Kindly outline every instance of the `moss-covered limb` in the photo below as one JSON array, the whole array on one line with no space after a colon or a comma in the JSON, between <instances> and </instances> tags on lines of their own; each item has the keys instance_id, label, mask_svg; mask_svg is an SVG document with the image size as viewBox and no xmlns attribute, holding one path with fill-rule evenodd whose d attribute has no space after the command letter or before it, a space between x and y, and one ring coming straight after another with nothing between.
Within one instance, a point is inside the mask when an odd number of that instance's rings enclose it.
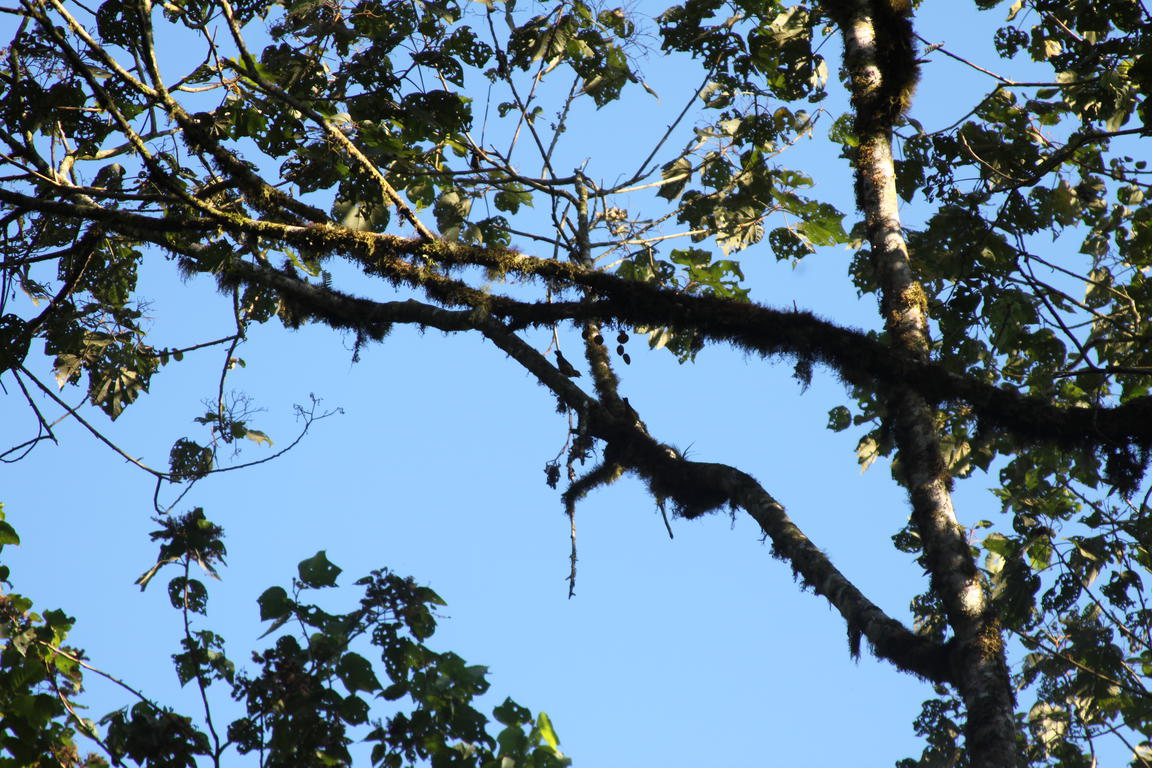
<instances>
[{"instance_id":1,"label":"moss-covered limb","mask_svg":"<svg viewBox=\"0 0 1152 768\"><path fill-rule=\"evenodd\" d=\"M272 290L284 301L288 315L296 325L316 321L337 329L354 331L367 339L380 340L388 334L393 324L399 323L433 327L445 331L476 331L475 313L467 310L448 310L415 301L379 302L351 296L319 284L311 283L291 273L262 264L238 261L216 276L222 288L230 288L240 285Z\"/></svg>"},{"instance_id":2,"label":"moss-covered limb","mask_svg":"<svg viewBox=\"0 0 1152 768\"><path fill-rule=\"evenodd\" d=\"M563 404L579 413L586 413L594 401L545 357L482 309L451 310L413 300L389 302L379 302L347 295L321 284L310 283L290 273L261 264L238 262L217 277L221 285L227 289L240 284L274 290L287 304L291 315L300 322L315 320L336 329L351 330L372 339L382 339L394 324L413 324L449 332L476 331L499 338L516 350L516 360L558 397Z\"/></svg>"},{"instance_id":3,"label":"moss-covered limb","mask_svg":"<svg viewBox=\"0 0 1152 768\"><path fill-rule=\"evenodd\" d=\"M854 655L859 652L861 638L866 639L874 655L891 663L901 670L938 683L951 683L950 648L913 632L869 600L804 533L789 517L784 507L753 478L740 470L721 464L689 461L636 430L628 438L629 448L620 452L629 457L628 468L644 478L656 496L671 499L681 516L694 517L722 505L731 505L742 509L752 517L771 542L773 554L788 563L797 577L817 594L825 598L845 620L850 650Z\"/></svg>"},{"instance_id":4,"label":"moss-covered limb","mask_svg":"<svg viewBox=\"0 0 1152 768\"><path fill-rule=\"evenodd\" d=\"M806 312L780 310L708 296L689 295L552 260L527 256L514 250L487 249L450 243L424 244L408 238L350 230L328 225L295 226L228 215L211 219L198 216L154 217L88 203L42 199L0 188L0 202L12 208L102 223L113 231L168 247L164 233L211 236L225 230L240 240L250 235L313 252L338 253L362 263L368 272L396 284L428 290L430 297L454 307L480 307L516 327L572 321L672 327L697 332L708 340L729 343L761 356L801 356L828 366L848 383L890 390L900 386L920 393L929 403L967 402L985 426L1006 431L1022 443L1046 442L1119 453L1152 445L1152 397L1140 397L1115 407L1059 407L1049 401L992 385L975 376L955 374L938 363L912 360L858 330L839 326ZM482 292L406 259L425 252L434 253L442 264L483 266L490 270L592 289L594 301L542 303L523 302Z\"/></svg>"},{"instance_id":5,"label":"moss-covered limb","mask_svg":"<svg viewBox=\"0 0 1152 768\"><path fill-rule=\"evenodd\" d=\"M908 107L919 76L919 64L916 56L915 39L911 18L911 0L821 0L821 6L842 32L845 44L844 58L849 78L855 128L858 136L876 133L889 133Z\"/></svg>"},{"instance_id":6,"label":"moss-covered limb","mask_svg":"<svg viewBox=\"0 0 1152 768\"><path fill-rule=\"evenodd\" d=\"M788 517L783 507L750 476L726 465L690 461L651 437L632 417L619 418L600 403L584 394L533 348L489 318L477 319L478 328L494 343L531 372L570 407L582 414L589 433L605 442L612 462L605 461L605 475L619 465L643 478L657 498L671 500L681 515L690 519L730 503L748 511L772 542L774 554L790 563L797 576L832 605L846 619L851 647L858 647L860 636L867 640L874 653L904 671L937 682L951 682L950 648L915 634L870 601Z\"/></svg>"},{"instance_id":7,"label":"moss-covered limb","mask_svg":"<svg viewBox=\"0 0 1152 768\"><path fill-rule=\"evenodd\" d=\"M955 655L952 681L966 702L966 751L971 765L1004 768L1017 765L1015 703L999 631L963 528L957 523L950 490L951 479L942 456L935 411L922 394L899 384L888 393L888 408L899 453L901 480L909 492L913 522L923 547L921 559L954 633ZM901 227L892 150L892 130L906 107L916 76L913 32L907 4L898 5L896 0L830 0L827 4L843 35L845 64L850 84L858 144L853 157L858 207L862 210L880 297L880 306L891 346L899 355L921 363L929 362L930 344L926 296L914 273Z\"/></svg>"},{"instance_id":8,"label":"moss-covered limb","mask_svg":"<svg viewBox=\"0 0 1152 768\"><path fill-rule=\"evenodd\" d=\"M574 597L577 572L577 552L575 519L577 503L597 487L610 485L621 477L625 467L607 459L572 482L560 498L570 522L571 538L569 585L569 598Z\"/></svg>"},{"instance_id":9,"label":"moss-covered limb","mask_svg":"<svg viewBox=\"0 0 1152 768\"><path fill-rule=\"evenodd\" d=\"M322 285L310 284L293 275L262 265L246 263L236 265L223 279L226 283L241 282L272 288L293 305L293 312L335 327L382 336L393 323L413 323L449 332L478 330L550 390L568 407L579 413L589 434L606 442L604 470L595 472L573 485L564 497L573 504L594 486L615 478L621 467L642 477L657 498L671 501L681 516L692 519L729 504L746 509L773 543L773 553L789 562L799 578L833 605L846 620L853 649L858 647L860 637L866 638L876 655L915 675L938 682L950 681L946 647L914 634L867 599L793 523L782 508L751 476L725 465L689 461L651 437L632 416L618 416L598 400L586 394L544 356L487 313L463 310L448 310L414 301L381 303L342 295Z\"/></svg>"},{"instance_id":10,"label":"moss-covered limb","mask_svg":"<svg viewBox=\"0 0 1152 768\"><path fill-rule=\"evenodd\" d=\"M711 340L727 342L762 355L800 355L829 366L849 383L893 389L900 386L917 392L929 403L963 401L970 404L986 426L1000 428L1025 443L1050 441L1068 447L1099 448L1109 452L1152 446L1152 397L1140 397L1118 407L1066 407L993 385L977 377L953 373L935 362L910 356L902 349L892 349L861 332L829 323L807 312L781 311L716 297L688 295L649 284L624 280L612 274L582 269L576 265L530 257L517 252L437 242L431 255L438 263L449 266L476 264L503 274L508 273L592 289L602 299L584 306L559 304L553 309L539 307L517 316L519 310L492 299L491 311L521 322L540 322L551 312L577 320L593 318L635 325L664 325L697 332ZM392 256L429 250L412 241L393 237L379 250ZM904 309L922 304L922 295L913 285L901 293ZM923 326L922 312L909 312L910 320L903 326L914 331ZM904 243L897 226L887 228L884 238ZM390 268L380 261L374 268L382 273ZM908 345L913 352L920 342Z\"/></svg>"},{"instance_id":11,"label":"moss-covered limb","mask_svg":"<svg viewBox=\"0 0 1152 768\"><path fill-rule=\"evenodd\" d=\"M619 479L624 470L623 466L606 460L572 482L568 488L561 496L561 500L569 517L574 517L576 504L597 487L609 485Z\"/></svg>"},{"instance_id":12,"label":"moss-covered limb","mask_svg":"<svg viewBox=\"0 0 1152 768\"><path fill-rule=\"evenodd\" d=\"M869 242L881 292L881 307L887 327L895 346L913 358L927 359L930 350L924 291L913 274L900 224L891 141L893 128L907 107L918 76L912 26L908 14L908 3L891 0L835 0L824 4L841 29L845 48L844 59L849 79L857 144L853 160L858 208L864 213Z\"/></svg>"},{"instance_id":13,"label":"moss-covered limb","mask_svg":"<svg viewBox=\"0 0 1152 768\"><path fill-rule=\"evenodd\" d=\"M815 593L826 597L846 621L850 651L854 656L859 654L861 638L866 639L875 657L890 661L900 669L936 683L953 683L949 647L909 631L904 625L888 616L843 575L791 520L782 506L750 477L729 467L713 470L722 475L721 482L729 486L732 499L753 518L772 542L774 554L789 562L793 569Z\"/></svg>"},{"instance_id":14,"label":"moss-covered limb","mask_svg":"<svg viewBox=\"0 0 1152 768\"><path fill-rule=\"evenodd\" d=\"M692 519L725 505L741 508L753 518L771 542L773 555L786 561L803 584L827 600L846 621L850 652L859 653L861 639L865 639L875 656L888 661L901 670L936 683L951 683L950 647L914 633L867 598L832 562L789 517L784 507L751 476L735 468L722 464L690 461L635 428L629 429L625 438L623 426L600 430L593 426L592 433L625 446L614 451L613 456L626 457L624 465L645 480L656 498L671 500L679 515Z\"/></svg>"},{"instance_id":15,"label":"moss-covered limb","mask_svg":"<svg viewBox=\"0 0 1152 768\"><path fill-rule=\"evenodd\" d=\"M1105 452L1152 445L1152 398L1142 396L1120 406L1104 407L1060 406L1045 399L998 387L974 376L953 373L938 363L911 360L861 331L839 326L804 311L782 310L706 297L684 296L611 278L616 282L609 297L590 302L542 304L521 303L495 296L489 302L490 312L517 325L545 324L567 319L580 323L592 318L624 325L663 325L697 332L709 341L729 343L762 356L799 356L826 365L848 383L891 391L899 387L917 392L930 403L963 402L970 404L984 426L1004 431L1021 444L1049 442L1066 447L1097 448Z\"/></svg>"},{"instance_id":16,"label":"moss-covered limb","mask_svg":"<svg viewBox=\"0 0 1152 768\"><path fill-rule=\"evenodd\" d=\"M591 432L616 446L612 453L628 469L643 478L657 499L670 500L680 516L691 519L726 505L741 508L753 518L771 542L773 554L788 563L797 577L817 594L825 598L845 619L851 653L858 654L861 638L866 639L873 653L904 671L935 682L946 683L952 681L948 647L912 632L898 621L888 616L862 593L803 532L790 518L781 504L747 473L723 464L690 461L655 440L638 428L618 421L603 425L592 420Z\"/></svg>"},{"instance_id":17,"label":"moss-covered limb","mask_svg":"<svg viewBox=\"0 0 1152 768\"><path fill-rule=\"evenodd\" d=\"M558 374L541 354L491 319L481 319L477 324L485 336L531 372L548 371L547 377L536 376L571 408L582 414L588 433L605 442L605 469L619 465L641 477L658 499L671 501L681 516L692 519L729 504L746 509L772 542L774 554L790 563L797 577L823 597L846 619L851 648L858 649L860 637L867 639L874 653L902 670L935 682L951 682L950 648L912 632L872 603L788 517L783 507L749 475L726 465L689 461L669 447L654 440L631 416L618 417L597 401L580 393L575 400L572 396L577 390L567 378Z\"/></svg>"},{"instance_id":18,"label":"moss-covered limb","mask_svg":"<svg viewBox=\"0 0 1152 768\"><path fill-rule=\"evenodd\" d=\"M889 399L895 439L899 452L902 480L908 491L912 509L911 519L923 547L920 560L929 574L933 591L940 599L953 634L953 684L965 702L965 744L971 765L989 768L1010 768L1017 765L1014 689L1008 671L1000 628L992 609L964 529L956 519L950 491L950 479L941 455L934 411L918 393L898 390Z\"/></svg>"}]
</instances>

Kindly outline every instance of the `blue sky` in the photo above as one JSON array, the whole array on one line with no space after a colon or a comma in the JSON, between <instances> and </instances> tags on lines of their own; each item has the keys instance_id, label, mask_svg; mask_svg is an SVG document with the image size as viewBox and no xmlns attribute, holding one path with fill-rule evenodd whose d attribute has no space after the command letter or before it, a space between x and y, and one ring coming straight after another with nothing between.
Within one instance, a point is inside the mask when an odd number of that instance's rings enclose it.
<instances>
[{"instance_id":1,"label":"blue sky","mask_svg":"<svg viewBox=\"0 0 1152 768\"><path fill-rule=\"evenodd\" d=\"M253 422L281 446L295 437L292 407L315 394L344 413L318 423L299 448L269 465L212 477L195 486L176 511L200 506L226 530L230 565L210 588L208 626L225 635L234 661L263 646L255 599L268 586L288 583L298 561L322 549L344 570L343 585L382 565L429 584L449 602L433 644L490 667L493 705L507 695L552 716L565 751L584 766L771 764L803 766L888 763L920 751L910 725L932 688L869 658L850 659L843 622L821 599L800 592L786 564L773 560L750 520L719 514L695 522L673 521L674 541L640 483L628 478L587 498L578 509L580 571L574 600L567 599L568 527L557 493L544 484L543 466L562 448L567 427L549 395L502 353L480 339L400 328L352 364L351 339L318 327L289 332L271 325L253 330L231 386L251 394L265 411ZM628 344L633 365L621 369L624 390L655 436L702 460L728 462L755 475L852 580L890 613L905 618L908 601L926 585L919 567L889 543L908 517L905 500L882 461L861 475L853 452L860 433L826 431L828 408L850 402L842 386L822 370L803 394L787 361L761 361L727 348L709 348L684 367L637 336ZM167 656L177 650L181 617L168 607L163 577L142 595L132 581L152 563L151 479L97 444L74 423L59 425L60 446L44 445L19 464L0 468L6 514L23 538L23 546L3 552L16 588L43 608L62 607L79 619L73 639L97 664L173 707L196 711L192 690L180 691ZM849 325L874 327L878 321L872 298L859 299L845 277L850 252L824 249L794 268L776 261L764 244L741 255L755 299L770 306L801 306ZM152 391L108 430L128 451L162 467L174 438L195 434L200 399L212 394L222 352L198 354L156 377ZM170 263L156 254L146 268L147 293L155 299L157 333L169 347L209 337L227 305L205 280L178 281ZM632 97L579 125L572 164L592 155L591 176L630 156L630 126L663 128L654 116L683 102L670 94L657 104L634 88ZM935 57L927 68L913 114L932 130L959 118L973 82L954 62ZM838 201L851 220L851 180L834 147L808 140L782 161L817 178L815 194ZM928 3L920 22L920 34L978 57L986 53L968 31L955 30L944 4ZM985 490L994 480L978 475L958 485L957 507L963 521L994 517L999 505ZM33 425L16 390L9 383L0 411L8 435ZM663 97L679 76L657 55L641 66ZM92 715L130 702L92 678ZM563 342L576 358L578 334L568 331ZM268 449L252 445L242 458L260 458ZM825 48L835 78L835 43ZM542 351L548 338L530 337Z\"/></svg>"}]
</instances>

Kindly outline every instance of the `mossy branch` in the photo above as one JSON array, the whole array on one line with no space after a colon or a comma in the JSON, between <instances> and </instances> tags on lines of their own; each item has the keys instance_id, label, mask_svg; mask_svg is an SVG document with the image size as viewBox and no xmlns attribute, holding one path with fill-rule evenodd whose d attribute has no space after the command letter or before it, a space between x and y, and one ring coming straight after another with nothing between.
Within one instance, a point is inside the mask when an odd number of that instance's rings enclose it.
<instances>
[{"instance_id":1,"label":"mossy branch","mask_svg":"<svg viewBox=\"0 0 1152 768\"><path fill-rule=\"evenodd\" d=\"M466 310L448 310L415 301L377 302L345 296L321 285L313 285L286 273L259 265L243 265L231 272L232 279L275 288L285 300L296 304L295 310L335 327L383 333L392 323L412 323L445 331L479 331L537 378L568 407L581 414L587 434L606 442L606 462L570 488L565 495L573 504L591 488L615 478L621 470L633 472L646 482L655 497L670 500L679 515L691 520L728 504L747 510L773 544L773 554L789 562L797 576L816 593L826 598L846 620L853 651L858 650L859 638L865 638L876 655L913 674L937 682L949 682L948 647L914 634L866 598L830 561L789 518L784 509L754 478L727 465L690 461L650 436L632 415L616 415L565 377L546 357L490 315Z\"/></svg>"},{"instance_id":2,"label":"mossy branch","mask_svg":"<svg viewBox=\"0 0 1152 768\"><path fill-rule=\"evenodd\" d=\"M917 392L931 403L968 402L984 426L1003 430L1022 444L1044 442L1113 452L1152 447L1152 396L1138 397L1120 406L1062 406L988 383L976 376L951 372L938 362L911 360L861 331L837 325L804 311L781 310L710 296L688 294L549 259L532 257L511 249L487 248L441 241L432 242L324 225L293 226L222 213L219 218L187 217L154 217L87 203L44 199L0 188L0 202L15 208L99 222L113 231L171 248L164 234L210 235L223 231L240 238L254 235L293 247L344 255L361 263L366 271L395 284L423 289L431 299L449 306L480 309L514 328L550 324L565 320L668 327L696 332L707 340L728 343L760 356L800 356L826 365L847 383L890 390L900 387ZM497 274L509 274L591 289L596 301L534 303L486 293L404 258L424 255L443 267L481 266Z\"/></svg>"}]
</instances>

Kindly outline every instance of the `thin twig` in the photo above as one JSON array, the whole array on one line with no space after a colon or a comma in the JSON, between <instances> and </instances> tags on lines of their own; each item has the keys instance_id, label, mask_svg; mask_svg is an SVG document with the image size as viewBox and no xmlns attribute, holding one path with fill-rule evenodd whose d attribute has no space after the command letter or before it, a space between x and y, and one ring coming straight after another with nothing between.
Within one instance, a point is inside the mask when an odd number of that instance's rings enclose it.
<instances>
[{"instance_id":1,"label":"thin twig","mask_svg":"<svg viewBox=\"0 0 1152 768\"><path fill-rule=\"evenodd\" d=\"M168 474L154 469L146 465L141 461L129 455L77 413L76 409L70 406L61 399L44 384L29 370L25 366L21 365L18 370L26 376L42 391L59 406L86 429L95 437L129 462L152 475L159 478L169 479Z\"/></svg>"}]
</instances>

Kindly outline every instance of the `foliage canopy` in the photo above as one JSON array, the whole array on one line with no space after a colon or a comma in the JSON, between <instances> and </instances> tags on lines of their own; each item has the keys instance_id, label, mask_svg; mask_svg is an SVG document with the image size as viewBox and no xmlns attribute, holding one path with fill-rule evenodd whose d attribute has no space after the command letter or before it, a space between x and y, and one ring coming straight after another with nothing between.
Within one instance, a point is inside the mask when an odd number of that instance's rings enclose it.
<instances>
[{"instance_id":1,"label":"foliage canopy","mask_svg":"<svg viewBox=\"0 0 1152 768\"><path fill-rule=\"evenodd\" d=\"M67 0L25 0L3 11L18 22L0 77L0 200L4 230L0 371L28 403L39 431L4 454L11 461L53 435L45 401L100 430L45 383L32 358L44 351L60 386L82 386L84 403L115 419L189 353L220 346L227 352L216 399L199 419L205 434L176 440L165 469L131 459L162 482L191 483L221 469L226 445L269 440L223 386L250 327L322 323L353 335L356 351L401 324L481 335L547 387L572 422L570 441L546 472L571 517L583 496L629 472L644 479L660 507L689 520L726 507L749 514L801 580L842 614L854 654L863 648L936 686L917 725L928 744L917 765L1093 765L1097 738L1120 738L1138 766L1152 762L1152 619L1142 590L1152 560L1146 467L1152 442L1149 181L1141 143L1152 127L1150 13L1141 2L1017 0L992 40L1000 62L969 62L947 47L919 44L913 10L897 0L828 0L814 4L688 0L647 19L633 10L570 0L535 4L338 0L107 0L94 9ZM885 614L804 535L762 484L735 467L689 459L646 428L643 403L629 401L619 377L635 334L689 362L708 344L731 344L757 357L789 357L802 383L821 365L846 382L852 403L831 409L828 427L858 430L861 464L892 455L894 478L908 490L911 522L893 540L925 567L929 584L912 602L913 626ZM879 303L875 331L759 303L737 257L769 251L786 266L827 248L852 251L845 279ZM658 45L661 65L690 71L680 113L630 165L605 168L584 154L580 125L596 111L652 97L641 66ZM232 333L178 348L152 337L137 278L143 260L163 260L186 276L209 275L230 300ZM928 130L914 91L921 62L954 57L987 76L985 93L951 126ZM858 216L817 195L812 173L787 166L798 141L821 136L849 161ZM961 526L952 505L953 482L977 471L998 476L1002 516ZM368 613L323 618L280 591L261 603L270 620L294 614L327 636L328 622L368 622ZM187 647L190 681L225 674L210 663L214 640L206 635ZM203 588L177 579L173 601L194 611ZM442 736L485 742L475 724L437 726ZM58 645L65 619L43 615L43 643ZM36 652L67 677L73 663L41 643ZM305 651L289 644L261 658L274 667ZM363 665L335 654L333 675L361 675ZM160 557L190 562L187 548ZM128 721L109 722L110 743ZM902 223L901 200L919 223Z\"/></svg>"}]
</instances>

